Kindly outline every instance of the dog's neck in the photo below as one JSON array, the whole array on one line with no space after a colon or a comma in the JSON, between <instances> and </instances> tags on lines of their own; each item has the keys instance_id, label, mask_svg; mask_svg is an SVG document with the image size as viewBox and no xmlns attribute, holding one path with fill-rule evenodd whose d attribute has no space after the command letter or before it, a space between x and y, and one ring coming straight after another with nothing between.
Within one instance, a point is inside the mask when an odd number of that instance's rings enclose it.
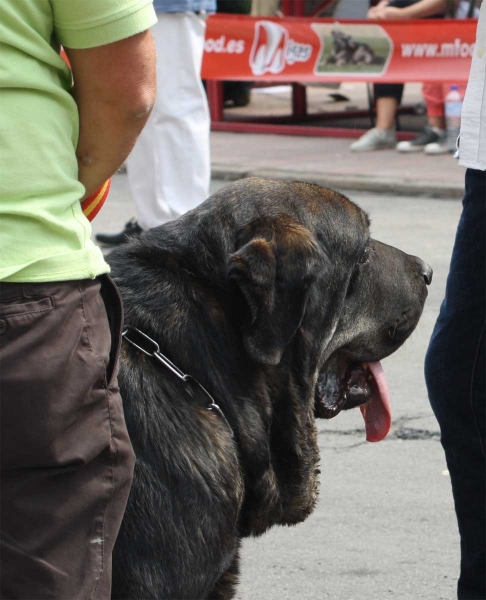
<instances>
[{"instance_id":1,"label":"dog's neck","mask_svg":"<svg viewBox=\"0 0 486 600\"><path fill-rule=\"evenodd\" d=\"M240 526L242 535L259 535L275 523L293 524L302 521L311 511L317 498L316 467L318 458L313 413L313 399L307 383L305 364L296 370L302 352L297 338L279 366L260 365L250 359L244 348L237 325L239 308L225 279L227 255L233 250L225 239L204 243L204 232L195 240L188 239L175 227L166 227L153 236L147 236L143 243L126 249L136 261L138 268L131 271L129 282L123 268L123 255L112 257L117 266L115 279L124 297L126 323L144 331L159 343L161 351L183 370L198 379L211 393L234 429L243 467L246 491ZM305 435L296 433L296 427L306 431ZM261 448L268 448L268 454L261 456ZM307 464L301 465L303 455Z\"/></svg>"}]
</instances>

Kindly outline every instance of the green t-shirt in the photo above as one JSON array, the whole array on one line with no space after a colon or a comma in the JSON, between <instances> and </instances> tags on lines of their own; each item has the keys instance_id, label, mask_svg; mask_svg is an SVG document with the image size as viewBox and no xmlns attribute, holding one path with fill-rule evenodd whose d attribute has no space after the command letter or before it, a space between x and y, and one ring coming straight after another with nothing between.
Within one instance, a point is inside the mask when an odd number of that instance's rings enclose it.
<instances>
[{"instance_id":1,"label":"green t-shirt","mask_svg":"<svg viewBox=\"0 0 486 600\"><path fill-rule=\"evenodd\" d=\"M91 227L81 210L80 200L84 194L84 187L77 180L78 167L75 152L80 131L77 107L69 91L71 87L71 73L59 54L60 44L73 48L87 48L115 42L146 30L157 21L151 0L0 0L0 281L30 282L70 280L93 278L110 270L101 252L91 241Z\"/></svg>"}]
</instances>

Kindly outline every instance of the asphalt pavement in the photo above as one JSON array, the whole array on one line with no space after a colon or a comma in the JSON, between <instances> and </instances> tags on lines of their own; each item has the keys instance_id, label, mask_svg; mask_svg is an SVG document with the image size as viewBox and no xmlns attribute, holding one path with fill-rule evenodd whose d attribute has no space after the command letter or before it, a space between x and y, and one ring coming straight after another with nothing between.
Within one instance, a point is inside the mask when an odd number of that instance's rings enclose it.
<instances>
[{"instance_id":1,"label":"asphalt pavement","mask_svg":"<svg viewBox=\"0 0 486 600\"><path fill-rule=\"evenodd\" d=\"M447 469L439 438L438 426L428 403L423 373L424 355L443 295L455 231L461 208L463 170L455 165L452 156L431 158L422 156L406 157L412 187L392 187L400 181L399 166L390 172L389 165L400 162L393 151L357 157L348 151L349 140L213 133L213 175L234 179L256 170L261 174L304 179L307 172L346 194L371 215L373 237L421 257L434 268L434 278L421 322L403 348L383 362L389 385L394 415L393 427L388 437L377 445L365 442L363 423L358 410L341 413L335 420L319 422L319 441L321 453L321 488L319 504L313 515L304 523L292 528L276 528L260 538L245 540L242 553L242 574L237 600L378 600L389 598L408 600L421 599L434 600L454 598L459 564L459 541ZM116 175L107 203L93 223L94 231L118 231L134 213L128 191L126 175ZM356 191L351 174L363 174L364 164L377 189L388 193ZM221 188L226 182L214 179L211 191Z\"/></svg>"}]
</instances>

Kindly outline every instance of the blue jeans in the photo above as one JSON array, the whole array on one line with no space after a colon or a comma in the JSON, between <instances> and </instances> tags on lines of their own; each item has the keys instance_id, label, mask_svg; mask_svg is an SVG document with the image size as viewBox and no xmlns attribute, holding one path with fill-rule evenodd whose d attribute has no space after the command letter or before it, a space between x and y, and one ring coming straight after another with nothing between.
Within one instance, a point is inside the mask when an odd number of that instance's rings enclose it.
<instances>
[{"instance_id":1,"label":"blue jeans","mask_svg":"<svg viewBox=\"0 0 486 600\"><path fill-rule=\"evenodd\" d=\"M468 169L466 173L466 189L447 282L446 293L427 353L425 364L425 373L430 402L440 426L442 441L450 474L461 543L461 567L458 585L458 599L463 600L486 600L485 543L485 340L486 268L485 264L486 196L486 172Z\"/></svg>"}]
</instances>

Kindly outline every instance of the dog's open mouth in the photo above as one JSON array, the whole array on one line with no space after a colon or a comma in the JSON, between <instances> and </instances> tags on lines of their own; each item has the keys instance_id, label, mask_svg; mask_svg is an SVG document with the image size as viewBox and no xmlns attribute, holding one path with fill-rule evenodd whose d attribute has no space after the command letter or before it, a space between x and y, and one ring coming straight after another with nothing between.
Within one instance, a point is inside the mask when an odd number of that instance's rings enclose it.
<instances>
[{"instance_id":1,"label":"dog's open mouth","mask_svg":"<svg viewBox=\"0 0 486 600\"><path fill-rule=\"evenodd\" d=\"M341 357L337 357L329 360L324 370L319 373L316 389L315 408L317 417L329 419L334 417L342 411L359 406L365 422L367 441L376 442L386 437L391 425L391 408L386 380L380 362L360 363L354 363Z\"/></svg>"}]
</instances>

